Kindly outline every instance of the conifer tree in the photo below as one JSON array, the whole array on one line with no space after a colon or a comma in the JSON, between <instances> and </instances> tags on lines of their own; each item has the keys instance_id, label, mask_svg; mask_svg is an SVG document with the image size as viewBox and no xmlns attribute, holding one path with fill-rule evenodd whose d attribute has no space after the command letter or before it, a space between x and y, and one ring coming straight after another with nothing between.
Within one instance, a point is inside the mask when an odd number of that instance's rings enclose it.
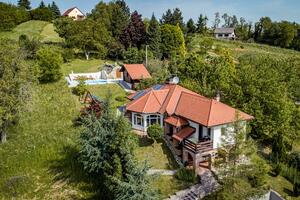
<instances>
[{"instance_id":1,"label":"conifer tree","mask_svg":"<svg viewBox=\"0 0 300 200\"><path fill-rule=\"evenodd\" d=\"M55 19L56 18L60 16L61 16L61 12L60 12L59 8L53 0L52 3L50 7L50 8L53 13Z\"/></svg>"},{"instance_id":2,"label":"conifer tree","mask_svg":"<svg viewBox=\"0 0 300 200\"><path fill-rule=\"evenodd\" d=\"M186 26L187 30L187 33L195 33L196 31L196 27L194 23L193 19L189 19L189 21L187 23L187 28Z\"/></svg>"},{"instance_id":3,"label":"conifer tree","mask_svg":"<svg viewBox=\"0 0 300 200\"><path fill-rule=\"evenodd\" d=\"M27 9L25 10L30 10L31 9L30 2L29 0L18 0L18 7L23 8Z\"/></svg>"},{"instance_id":4,"label":"conifer tree","mask_svg":"<svg viewBox=\"0 0 300 200\"><path fill-rule=\"evenodd\" d=\"M46 8L46 6L43 0L40 2L39 8Z\"/></svg>"},{"instance_id":5,"label":"conifer tree","mask_svg":"<svg viewBox=\"0 0 300 200\"><path fill-rule=\"evenodd\" d=\"M148 32L147 33L147 42L151 50L155 57L159 59L161 57L160 48L161 36L159 23L156 18L154 14L153 14L149 24Z\"/></svg>"},{"instance_id":6,"label":"conifer tree","mask_svg":"<svg viewBox=\"0 0 300 200\"><path fill-rule=\"evenodd\" d=\"M207 23L208 19L207 16L203 16L201 13L198 19L197 26L197 32L203 34L205 34L207 31Z\"/></svg>"},{"instance_id":7,"label":"conifer tree","mask_svg":"<svg viewBox=\"0 0 300 200\"><path fill-rule=\"evenodd\" d=\"M112 18L111 27L112 33L115 38L118 38L126 26L128 25L130 17L130 10L128 6L124 0L117 0L114 5L113 7L112 14Z\"/></svg>"}]
</instances>

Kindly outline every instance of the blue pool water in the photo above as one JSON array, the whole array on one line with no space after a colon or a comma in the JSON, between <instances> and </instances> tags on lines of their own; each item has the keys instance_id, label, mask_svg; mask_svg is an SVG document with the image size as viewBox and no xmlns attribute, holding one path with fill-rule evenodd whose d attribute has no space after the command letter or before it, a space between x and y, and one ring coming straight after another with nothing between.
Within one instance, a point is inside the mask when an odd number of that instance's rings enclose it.
<instances>
[{"instance_id":1,"label":"blue pool water","mask_svg":"<svg viewBox=\"0 0 300 200\"><path fill-rule=\"evenodd\" d=\"M109 82L107 80L103 80L99 79L100 80L86 80L85 83L88 84L106 84Z\"/></svg>"}]
</instances>

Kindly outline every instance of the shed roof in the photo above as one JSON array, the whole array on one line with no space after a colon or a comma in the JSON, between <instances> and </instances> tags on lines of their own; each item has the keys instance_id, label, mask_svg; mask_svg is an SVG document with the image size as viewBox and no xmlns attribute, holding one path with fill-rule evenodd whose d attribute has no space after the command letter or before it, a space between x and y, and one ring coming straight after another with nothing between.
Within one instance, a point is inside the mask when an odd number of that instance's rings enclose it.
<instances>
[{"instance_id":1,"label":"shed roof","mask_svg":"<svg viewBox=\"0 0 300 200\"><path fill-rule=\"evenodd\" d=\"M126 70L131 78L134 80L138 80L142 79L151 78L151 76L146 68L143 64L124 64L121 70L122 71Z\"/></svg>"},{"instance_id":2,"label":"shed roof","mask_svg":"<svg viewBox=\"0 0 300 200\"><path fill-rule=\"evenodd\" d=\"M230 34L234 32L236 30L233 28L216 28L214 31L215 34Z\"/></svg>"},{"instance_id":3,"label":"shed roof","mask_svg":"<svg viewBox=\"0 0 300 200\"><path fill-rule=\"evenodd\" d=\"M172 136L175 139L181 142L184 139L190 136L195 132L195 128L191 127L187 126L189 127L186 127L182 129L177 133Z\"/></svg>"}]
</instances>

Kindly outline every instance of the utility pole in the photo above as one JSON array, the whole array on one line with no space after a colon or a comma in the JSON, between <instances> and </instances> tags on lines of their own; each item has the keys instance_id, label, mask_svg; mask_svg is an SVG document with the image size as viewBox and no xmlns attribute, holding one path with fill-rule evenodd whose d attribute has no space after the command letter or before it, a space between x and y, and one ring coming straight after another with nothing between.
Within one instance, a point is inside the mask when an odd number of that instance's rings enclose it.
<instances>
[{"instance_id":1,"label":"utility pole","mask_svg":"<svg viewBox=\"0 0 300 200\"><path fill-rule=\"evenodd\" d=\"M147 69L148 61L148 46L150 45L146 45L146 67Z\"/></svg>"}]
</instances>

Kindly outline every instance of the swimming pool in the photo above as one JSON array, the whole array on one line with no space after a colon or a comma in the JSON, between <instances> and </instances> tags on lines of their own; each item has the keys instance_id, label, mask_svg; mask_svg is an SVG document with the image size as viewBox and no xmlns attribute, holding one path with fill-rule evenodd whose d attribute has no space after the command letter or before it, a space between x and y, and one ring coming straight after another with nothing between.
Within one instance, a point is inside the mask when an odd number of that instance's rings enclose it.
<instances>
[{"instance_id":1,"label":"swimming pool","mask_svg":"<svg viewBox=\"0 0 300 200\"><path fill-rule=\"evenodd\" d=\"M85 83L87 85L95 85L112 84L116 84L123 79L89 79L91 80L86 80ZM68 83L69 87L76 87L79 83L78 81L74 80L72 80L68 77L66 77L66 79Z\"/></svg>"}]
</instances>

